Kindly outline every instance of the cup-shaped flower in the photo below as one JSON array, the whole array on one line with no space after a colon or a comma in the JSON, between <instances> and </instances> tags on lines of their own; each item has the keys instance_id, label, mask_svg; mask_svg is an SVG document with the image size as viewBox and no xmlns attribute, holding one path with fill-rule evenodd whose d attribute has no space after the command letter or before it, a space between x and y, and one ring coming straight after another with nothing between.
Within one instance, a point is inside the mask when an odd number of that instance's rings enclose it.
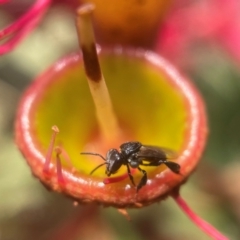
<instances>
[{"instance_id":1,"label":"cup-shaped flower","mask_svg":"<svg viewBox=\"0 0 240 240\"><path fill-rule=\"evenodd\" d=\"M126 207L137 207L157 201L167 196L175 188L185 181L196 167L204 147L207 133L204 105L199 94L191 82L184 77L170 64L161 57L150 51L117 48L99 51L100 62L112 101L113 107L122 132L121 136L106 142L99 130L93 102L84 74L82 56L78 54L74 54L59 61L34 81L25 93L20 103L16 121L16 142L31 168L34 175L50 188L70 196L80 202L96 202L121 208ZM105 161L99 156L81 155L80 152L95 152L105 156L110 147L118 149L121 144L127 141L138 141L143 144L164 147L176 152L177 157L170 160L176 162L181 166L179 174L174 173L163 164L156 166L141 166L147 173L147 182L137 193L129 178L126 178L127 169L124 164L117 173L111 176L118 178L108 185L105 173L106 165L103 166L90 175L93 169ZM52 132L51 127L55 125L60 129L55 141L56 153L52 153L53 145L49 156L48 151ZM132 172L135 183L140 183L142 176L142 172L137 170ZM46 174L46 160L49 160L48 174ZM59 131L55 127L55 134Z\"/></svg>"}]
</instances>

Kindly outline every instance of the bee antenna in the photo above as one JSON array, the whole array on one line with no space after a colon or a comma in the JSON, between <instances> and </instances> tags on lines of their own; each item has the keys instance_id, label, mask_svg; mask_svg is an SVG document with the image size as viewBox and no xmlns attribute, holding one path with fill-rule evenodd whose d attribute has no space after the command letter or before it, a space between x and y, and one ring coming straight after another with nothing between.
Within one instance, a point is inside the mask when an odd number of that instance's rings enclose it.
<instances>
[{"instance_id":1,"label":"bee antenna","mask_svg":"<svg viewBox=\"0 0 240 240\"><path fill-rule=\"evenodd\" d=\"M107 164L108 163L104 163L99 165L91 171L90 174L91 175L99 168L102 166Z\"/></svg>"},{"instance_id":2,"label":"bee antenna","mask_svg":"<svg viewBox=\"0 0 240 240\"><path fill-rule=\"evenodd\" d=\"M105 162L106 160L101 154L90 152L82 152L79 154L86 155L92 155L101 157ZM108 164L106 163L106 162L99 165L90 172L90 175L92 175L96 170L102 166Z\"/></svg>"},{"instance_id":3,"label":"bee antenna","mask_svg":"<svg viewBox=\"0 0 240 240\"><path fill-rule=\"evenodd\" d=\"M105 162L106 160L101 154L90 152L82 152L79 154L86 155L92 155L101 157Z\"/></svg>"}]
</instances>

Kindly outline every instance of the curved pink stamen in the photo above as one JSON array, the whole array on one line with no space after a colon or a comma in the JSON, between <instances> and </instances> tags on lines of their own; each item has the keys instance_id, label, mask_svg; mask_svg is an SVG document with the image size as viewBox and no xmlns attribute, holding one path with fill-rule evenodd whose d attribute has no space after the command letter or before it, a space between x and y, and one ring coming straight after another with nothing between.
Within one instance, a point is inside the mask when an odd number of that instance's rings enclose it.
<instances>
[{"instance_id":1,"label":"curved pink stamen","mask_svg":"<svg viewBox=\"0 0 240 240\"><path fill-rule=\"evenodd\" d=\"M124 174L116 177L112 177L104 178L103 181L104 184L109 184L119 182L129 177L128 173L126 173ZM131 174L134 174L136 171L136 169L131 169Z\"/></svg>"},{"instance_id":2,"label":"curved pink stamen","mask_svg":"<svg viewBox=\"0 0 240 240\"><path fill-rule=\"evenodd\" d=\"M208 223L195 214L190 208L184 200L179 194L180 193L175 193L171 195L175 201L178 205L187 215L195 224L211 237L216 240L228 240L230 239L223 235L221 233Z\"/></svg>"},{"instance_id":3,"label":"curved pink stamen","mask_svg":"<svg viewBox=\"0 0 240 240\"><path fill-rule=\"evenodd\" d=\"M58 183L61 188L64 188L66 184L63 176L62 167L61 160L60 156L62 152L61 149L62 148L57 147L55 148L56 154L56 159L57 175Z\"/></svg>"},{"instance_id":4,"label":"curved pink stamen","mask_svg":"<svg viewBox=\"0 0 240 240\"><path fill-rule=\"evenodd\" d=\"M53 151L55 143L56 136L59 132L59 130L57 126L53 126L52 129L53 132L51 138L50 142L46 156L45 162L44 164L43 171L45 175L48 175L49 173L50 164Z\"/></svg>"},{"instance_id":5,"label":"curved pink stamen","mask_svg":"<svg viewBox=\"0 0 240 240\"><path fill-rule=\"evenodd\" d=\"M22 30L15 34L14 38L13 38L9 40L4 44L0 45L0 55L2 55L9 52L14 49L25 36L35 27L40 19L41 18L38 18L28 23Z\"/></svg>"},{"instance_id":6,"label":"curved pink stamen","mask_svg":"<svg viewBox=\"0 0 240 240\"><path fill-rule=\"evenodd\" d=\"M0 40L1 40L6 37L15 33L18 35L12 36L12 39L8 41L4 44L0 46L0 54L3 54L13 49L21 39L35 27L42 17L49 6L51 2L51 0L38 0L25 14L16 21L0 31Z\"/></svg>"}]
</instances>

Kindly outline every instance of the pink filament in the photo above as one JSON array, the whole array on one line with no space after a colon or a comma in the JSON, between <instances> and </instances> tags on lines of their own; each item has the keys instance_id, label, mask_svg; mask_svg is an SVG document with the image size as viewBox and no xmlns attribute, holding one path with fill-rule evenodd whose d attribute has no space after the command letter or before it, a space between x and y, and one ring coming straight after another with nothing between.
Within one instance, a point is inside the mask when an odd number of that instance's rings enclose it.
<instances>
[{"instance_id":1,"label":"pink filament","mask_svg":"<svg viewBox=\"0 0 240 240\"><path fill-rule=\"evenodd\" d=\"M61 152L61 150L62 149L58 148L56 150L57 154L56 152L56 161L57 173L57 177L59 186L63 188L64 186L65 188L65 182L62 172L62 168L60 156Z\"/></svg>"},{"instance_id":2,"label":"pink filament","mask_svg":"<svg viewBox=\"0 0 240 240\"><path fill-rule=\"evenodd\" d=\"M72 172L74 173L76 170L72 162L70 157L67 152L63 147L58 147L61 148L61 154L63 157L65 161L71 169Z\"/></svg>"},{"instance_id":3,"label":"pink filament","mask_svg":"<svg viewBox=\"0 0 240 240\"><path fill-rule=\"evenodd\" d=\"M49 168L51 160L51 157L52 155L55 142L56 136L59 131L59 129L55 126L52 127L53 133L51 137L51 140L49 145L48 150L45 161L43 169L43 171L46 175L47 174L49 173Z\"/></svg>"},{"instance_id":4,"label":"pink filament","mask_svg":"<svg viewBox=\"0 0 240 240\"><path fill-rule=\"evenodd\" d=\"M208 223L195 214L190 208L184 200L179 194L173 194L172 196L173 198L181 209L185 212L192 221L200 228L211 237L216 240L227 240L229 239L225 236L221 234L221 233Z\"/></svg>"},{"instance_id":5,"label":"pink filament","mask_svg":"<svg viewBox=\"0 0 240 240\"><path fill-rule=\"evenodd\" d=\"M129 177L128 173L126 173L124 174L116 177L112 177L104 178L103 181L104 184L109 184L119 182ZM136 171L136 169L131 169L131 174L134 174Z\"/></svg>"},{"instance_id":6,"label":"pink filament","mask_svg":"<svg viewBox=\"0 0 240 240\"><path fill-rule=\"evenodd\" d=\"M35 4L29 9L27 13L26 13L16 21L0 31L0 40L10 35L16 34L14 35L16 36L11 36L11 39L9 40L4 44L0 45L0 55L1 55L10 51L20 42L20 40L32 30L33 30L40 20L45 12L48 8L51 2L51 0L37 0Z\"/></svg>"}]
</instances>

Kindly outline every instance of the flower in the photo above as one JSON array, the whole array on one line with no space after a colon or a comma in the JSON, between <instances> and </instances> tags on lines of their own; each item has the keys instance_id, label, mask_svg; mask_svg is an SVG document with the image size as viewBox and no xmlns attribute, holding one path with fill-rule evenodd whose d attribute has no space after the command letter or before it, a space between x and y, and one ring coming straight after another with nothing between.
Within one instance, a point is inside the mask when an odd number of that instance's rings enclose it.
<instances>
[{"instance_id":1,"label":"flower","mask_svg":"<svg viewBox=\"0 0 240 240\"><path fill-rule=\"evenodd\" d=\"M57 63L31 85L21 101L16 122L16 134L17 144L31 167L34 174L50 187L73 197L79 201L95 201L103 204L121 207L134 206L136 202L135 189L131 187L128 179L112 184L103 184L103 168L90 177L89 172L103 160L99 158L81 156L79 152L98 152L104 155L106 151L113 147L116 148L125 141L136 140L145 144L163 146L179 152L178 162L181 166L181 176L169 171L163 172L164 166L149 168L148 173L148 183L138 194L138 202L145 205L162 198L182 182L195 168L204 146L207 132L204 108L201 99L195 88L168 63L153 53L141 51L126 50L118 48L102 56L102 66L107 79L107 83L112 99L115 111L123 132L123 136L110 142L105 142L99 132L89 91L81 69L82 59L76 54ZM53 143L50 152L50 157L46 157L51 134L50 127L56 124L60 131L57 138L68 153L76 171L72 172L72 168L67 164L63 164L62 176L68 184L63 188L58 184L60 175L55 173L58 168L51 157L53 150ZM139 180L142 174L137 172L134 176ZM46 169L50 172L50 176L43 173ZM123 168L119 173L123 174L127 171Z\"/></svg>"},{"instance_id":2,"label":"flower","mask_svg":"<svg viewBox=\"0 0 240 240\"><path fill-rule=\"evenodd\" d=\"M189 59L191 59L193 47L200 42L216 42L223 46L238 62L240 58L240 40L239 2L236 0L203 0L199 1L179 0L172 5L168 4L168 9L163 3L163 9L160 15L164 20L159 26L157 46L156 47L157 51L179 65L186 64L192 66ZM30 9L17 20L0 31L0 41L4 42L0 46L0 54L4 54L9 52L15 48L21 40L35 28L42 18L52 2L51 0L37 0ZM115 37L114 40L116 43L127 42L126 37ZM103 41L113 41L103 34L101 29L99 33ZM76 6L79 1L62 1L66 4ZM9 3L9 0L2 0L0 4ZM111 34L111 27L104 26ZM143 45L149 46L145 39ZM98 12L96 16L97 20L100 17ZM131 30L129 30L127 35L131 35ZM169 14L167 14L165 8L169 10ZM106 15L109 19L112 15ZM162 17L164 12L165 18ZM106 22L103 18L102 21ZM148 40L152 43L152 40Z\"/></svg>"},{"instance_id":3,"label":"flower","mask_svg":"<svg viewBox=\"0 0 240 240\"><path fill-rule=\"evenodd\" d=\"M157 51L178 65L190 68L194 66L193 60L195 52L196 46L202 43L216 43L220 45L224 48L238 61L240 60L240 3L236 0L203 0L199 1L179 0L166 17L159 31L157 46Z\"/></svg>"},{"instance_id":4,"label":"flower","mask_svg":"<svg viewBox=\"0 0 240 240\"><path fill-rule=\"evenodd\" d=\"M116 112L123 131L123 137L116 138L111 142L105 142L97 126L97 121L91 111L92 107L81 82L82 89L78 87L79 67L81 68L82 59L75 55L61 61L44 74L28 89L21 102L16 123L17 142L20 149L26 158L35 176L39 178L47 187L65 194L82 203L91 202L100 203L107 206L114 206L121 209L128 207L141 207L162 199L171 194L177 202L200 227L217 239L226 239L194 215L189 209L178 193L179 185L183 183L196 166L204 146L207 133L204 108L200 96L192 85L166 62L162 59L150 52L127 50L119 48L112 50L112 54L103 56L111 60L104 63L105 67L109 65L114 69L114 77L122 76L120 81L113 81L109 83ZM85 149L102 153L111 147L117 148L122 142L134 138L141 141L149 140L150 144L160 143L177 151L179 155L176 161L181 165L181 174L175 174L162 166L146 169L138 168L139 172L132 173L138 181L142 182L141 174L147 171L147 180L140 191L136 193L129 183L129 179L125 179L126 174L121 170L114 181L102 178L103 169L96 174L90 176L89 171L99 164L100 159L82 157L80 163L76 162L77 156L76 149ZM122 72L126 72L127 67L123 64L125 55L127 55L127 66L140 59L140 62L161 72L160 77L148 68L146 72L143 64L139 69L141 74L132 76L133 81L129 80L129 76L123 76L115 70L119 66L123 66ZM47 152L47 140L50 141L49 132L50 126L56 124L53 128L53 136ZM134 64L129 72L131 77L135 69ZM152 78L146 76L154 76L158 81L152 82ZM82 100L80 105L77 101L80 94ZM121 64L112 64L118 60L119 57ZM128 93L131 89L135 90L132 94ZM81 94L74 92L81 89ZM83 103L83 108L77 108ZM144 83L139 87L142 82L142 74ZM135 60L130 60L133 55ZM57 148L55 142L57 138Z\"/></svg>"}]
</instances>

